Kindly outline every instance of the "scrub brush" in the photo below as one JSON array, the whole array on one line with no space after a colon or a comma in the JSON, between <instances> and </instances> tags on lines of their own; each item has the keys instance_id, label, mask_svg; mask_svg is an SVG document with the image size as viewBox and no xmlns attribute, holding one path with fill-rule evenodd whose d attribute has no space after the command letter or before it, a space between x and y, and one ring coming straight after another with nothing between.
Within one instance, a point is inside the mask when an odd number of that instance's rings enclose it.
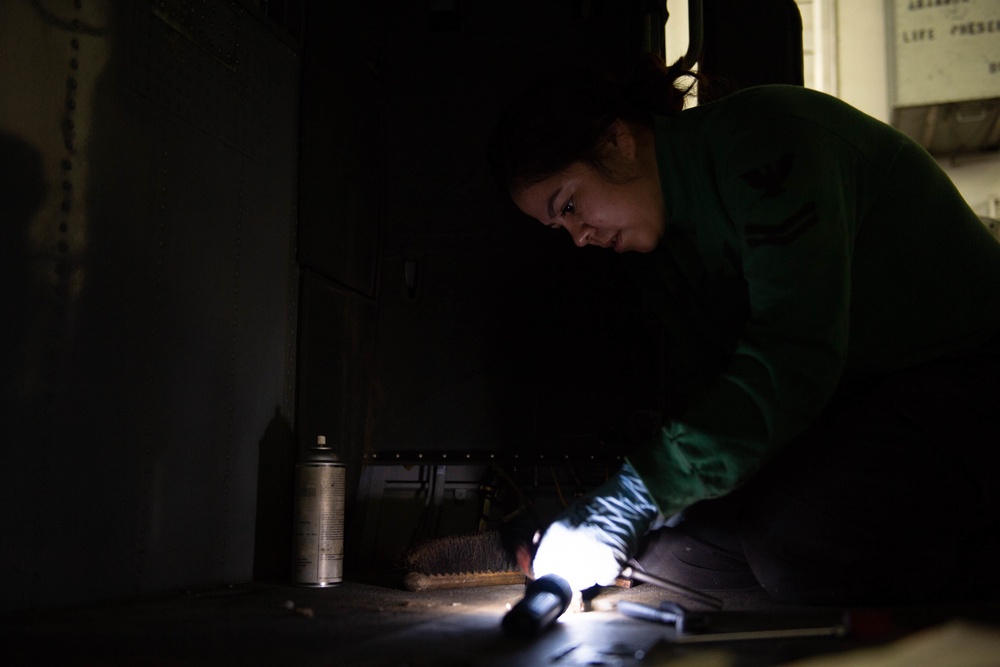
<instances>
[{"instance_id":1,"label":"scrub brush","mask_svg":"<svg viewBox=\"0 0 1000 667\"><path fill-rule=\"evenodd\" d=\"M403 585L407 590L414 591L516 584L524 583L525 575L519 568L516 558L505 545L499 531L483 531L467 534L441 537L428 540L409 549L401 557L401 563L406 572Z\"/></svg>"}]
</instances>

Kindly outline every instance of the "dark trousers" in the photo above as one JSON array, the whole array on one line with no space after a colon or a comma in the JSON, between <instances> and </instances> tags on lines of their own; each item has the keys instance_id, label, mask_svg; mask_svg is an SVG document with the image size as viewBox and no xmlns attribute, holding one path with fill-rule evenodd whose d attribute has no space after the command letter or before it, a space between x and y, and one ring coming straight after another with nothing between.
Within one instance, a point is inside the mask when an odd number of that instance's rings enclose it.
<instances>
[{"instance_id":1,"label":"dark trousers","mask_svg":"<svg viewBox=\"0 0 1000 667\"><path fill-rule=\"evenodd\" d=\"M775 599L804 604L897 604L996 597L1000 594L1000 337L978 351L942 359L840 393L816 425L788 446L746 484L724 498L699 502L686 510L677 525L652 533L635 561L644 570L702 590L762 588Z\"/></svg>"}]
</instances>

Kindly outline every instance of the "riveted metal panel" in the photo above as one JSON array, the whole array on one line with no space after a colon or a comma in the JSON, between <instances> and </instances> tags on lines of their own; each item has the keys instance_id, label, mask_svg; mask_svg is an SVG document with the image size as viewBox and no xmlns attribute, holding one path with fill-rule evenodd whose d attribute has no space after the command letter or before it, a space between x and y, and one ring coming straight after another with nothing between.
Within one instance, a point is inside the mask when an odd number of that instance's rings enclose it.
<instances>
[{"instance_id":1,"label":"riveted metal panel","mask_svg":"<svg viewBox=\"0 0 1000 667\"><path fill-rule=\"evenodd\" d=\"M271 424L292 418L297 287L293 261L298 57L255 16L230 1L80 2L0 3L0 46L5 54L0 70L0 140L18 150L18 162L27 166L22 189L0 186L0 198L18 205L18 218L2 228L14 288L3 291L3 306L17 309L19 327L3 330L4 371L0 461L0 528L8 546L0 557L0 607L8 609L50 605L249 578L252 569L258 446ZM170 16L179 7L197 12L197 18ZM3 174L18 172L18 165L2 157Z\"/></svg>"},{"instance_id":2,"label":"riveted metal panel","mask_svg":"<svg viewBox=\"0 0 1000 667\"><path fill-rule=\"evenodd\" d=\"M253 36L243 33L245 12L238 3L204 0L152 0L145 11L134 11L134 24L131 36L135 45L134 57L130 61L130 82L135 89L174 114L230 146L257 159L262 153L259 118L266 112L263 106L248 106L250 84L246 57L256 52L247 42Z\"/></svg>"}]
</instances>

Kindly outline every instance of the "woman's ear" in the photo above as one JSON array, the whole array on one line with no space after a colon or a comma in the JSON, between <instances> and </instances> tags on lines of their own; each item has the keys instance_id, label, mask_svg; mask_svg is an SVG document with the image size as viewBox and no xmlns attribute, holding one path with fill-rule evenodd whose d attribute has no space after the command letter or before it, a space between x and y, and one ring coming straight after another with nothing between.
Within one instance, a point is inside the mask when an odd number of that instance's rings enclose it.
<instances>
[{"instance_id":1,"label":"woman's ear","mask_svg":"<svg viewBox=\"0 0 1000 667\"><path fill-rule=\"evenodd\" d=\"M635 160L637 149L637 141L636 136L630 124L620 119L616 119L609 128L606 148L610 154L614 155L617 159L623 159L627 162L631 162Z\"/></svg>"}]
</instances>

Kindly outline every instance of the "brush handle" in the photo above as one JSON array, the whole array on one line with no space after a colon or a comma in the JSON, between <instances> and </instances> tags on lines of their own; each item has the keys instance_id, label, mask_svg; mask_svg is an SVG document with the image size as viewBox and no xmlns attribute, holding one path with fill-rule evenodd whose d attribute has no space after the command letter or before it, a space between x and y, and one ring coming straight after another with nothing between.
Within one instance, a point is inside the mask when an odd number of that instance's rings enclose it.
<instances>
[{"instance_id":1,"label":"brush handle","mask_svg":"<svg viewBox=\"0 0 1000 667\"><path fill-rule=\"evenodd\" d=\"M524 584L526 575L518 571L508 571L506 572L495 572L436 574L431 575L414 572L407 573L404 579L404 587L410 591L420 591L518 584Z\"/></svg>"}]
</instances>

